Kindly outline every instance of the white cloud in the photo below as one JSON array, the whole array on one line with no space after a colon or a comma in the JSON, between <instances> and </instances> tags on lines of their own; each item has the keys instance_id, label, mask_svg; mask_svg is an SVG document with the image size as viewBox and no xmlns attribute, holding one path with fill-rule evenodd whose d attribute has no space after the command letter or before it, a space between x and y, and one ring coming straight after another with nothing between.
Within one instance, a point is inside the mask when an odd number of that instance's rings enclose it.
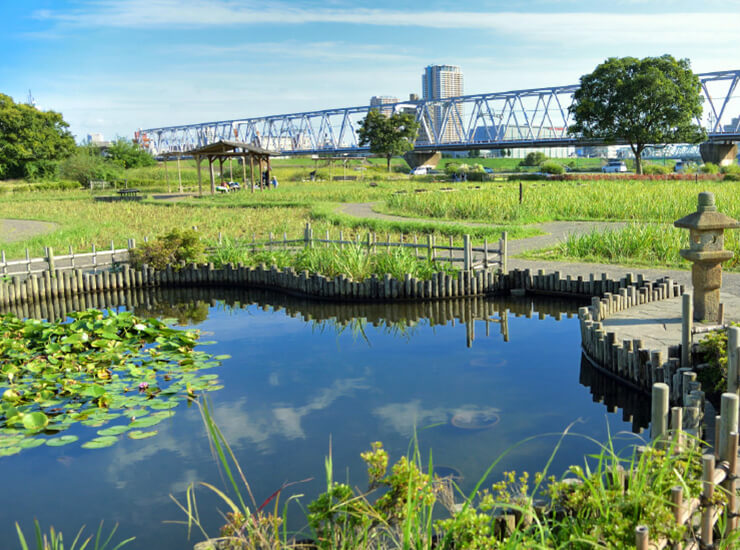
<instances>
[{"instance_id":1,"label":"white cloud","mask_svg":"<svg viewBox=\"0 0 740 550\"><path fill-rule=\"evenodd\" d=\"M307 24L311 23L365 25L396 27L419 27L435 29L461 29L482 30L509 36L521 36L532 42L562 41L568 43L583 41L598 43L671 43L734 40L740 23L740 14L736 12L672 13L607 13L585 12L559 13L537 13L478 11L442 11L363 9L324 9L302 8L280 3L262 4L222 1L209 2L194 0L132 0L128 2L102 0L90 5L90 9L70 11L39 10L34 14L38 19L85 27L151 28L156 27L194 27L272 24Z\"/></svg>"}]
</instances>

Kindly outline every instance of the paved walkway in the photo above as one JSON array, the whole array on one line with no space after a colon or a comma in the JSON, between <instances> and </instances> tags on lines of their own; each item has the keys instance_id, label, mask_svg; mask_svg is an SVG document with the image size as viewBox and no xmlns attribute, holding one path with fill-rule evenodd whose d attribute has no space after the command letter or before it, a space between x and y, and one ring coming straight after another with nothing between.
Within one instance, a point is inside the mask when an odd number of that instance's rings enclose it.
<instances>
[{"instance_id":1,"label":"paved walkway","mask_svg":"<svg viewBox=\"0 0 740 550\"><path fill-rule=\"evenodd\" d=\"M0 219L0 243L14 242L27 239L36 235L51 232L59 227L57 223L29 220L5 219Z\"/></svg>"},{"instance_id":2,"label":"paved walkway","mask_svg":"<svg viewBox=\"0 0 740 550\"><path fill-rule=\"evenodd\" d=\"M608 330L616 332L618 340L641 338L646 348L667 350L667 346L681 343L681 297L632 308L614 315L604 323ZM614 278L620 278L628 273L642 273L648 280L668 276L691 289L691 273L689 267L685 270L653 269L589 263L554 262L541 260L526 260L512 257L507 260L509 269L529 269L535 272L541 268L548 272L558 271L564 276L582 276L586 279L592 272L598 279L603 272ZM509 254L513 256L524 251L554 246L569 234L608 230L624 227L625 223L605 222L549 222L535 225L545 231L547 235L509 241ZM373 203L343 204L337 211L348 215L393 221L415 221L465 225L473 227L495 226L491 224L460 222L440 222L436 220L404 217L379 213L372 210ZM721 300L725 305L725 321L740 322L740 273L724 273Z\"/></svg>"}]
</instances>

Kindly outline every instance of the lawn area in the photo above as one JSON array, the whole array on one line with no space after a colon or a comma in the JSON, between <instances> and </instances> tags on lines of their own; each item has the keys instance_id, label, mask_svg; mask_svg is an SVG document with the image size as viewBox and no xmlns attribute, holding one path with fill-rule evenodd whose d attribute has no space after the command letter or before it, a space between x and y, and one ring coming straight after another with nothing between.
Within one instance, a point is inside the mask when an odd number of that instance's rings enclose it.
<instances>
[{"instance_id":1,"label":"lawn area","mask_svg":"<svg viewBox=\"0 0 740 550\"><path fill-rule=\"evenodd\" d=\"M0 218L32 219L57 222L62 227L53 233L3 245L9 258L23 256L26 246L37 256L46 245L61 250L71 245L77 249L89 248L91 244L109 246L112 239L121 247L130 236L138 240L162 234L174 227L197 227L204 239L215 240L219 232L229 238L265 239L269 234L299 236L308 221L313 225L315 235L338 237L340 230L346 238L365 237L369 231L387 237L423 240L426 233L460 242L464 233L494 242L505 229L513 240L541 233L527 224L559 220L595 220L631 222L625 230L574 236L554 248L526 253L529 258L611 263L640 266L686 267L677 252L688 245L687 232L673 228L673 221L695 210L699 191L714 191L719 211L740 219L740 182L724 181L568 181L522 181L522 200L519 204L519 181L503 181L452 183L427 177L414 179L399 173L387 174L382 167L367 166L353 181L308 181L311 166L302 167L295 162L274 162L280 183L278 188L251 193L247 190L221 195L192 196L174 203L148 199L140 203L123 202L113 203L94 202L88 191L43 189L1 195ZM341 203L374 203L375 210L427 221L393 221L352 217L336 212ZM737 253L725 266L730 269L740 269L740 241L732 230L726 233L726 248ZM128 171L130 186L137 177L153 181L161 175L161 166ZM195 175L194 163L182 161L181 173L191 186ZM146 194L165 189L161 181L142 187ZM488 224L482 227L465 226L466 221ZM178 172L169 166L170 178Z\"/></svg>"}]
</instances>

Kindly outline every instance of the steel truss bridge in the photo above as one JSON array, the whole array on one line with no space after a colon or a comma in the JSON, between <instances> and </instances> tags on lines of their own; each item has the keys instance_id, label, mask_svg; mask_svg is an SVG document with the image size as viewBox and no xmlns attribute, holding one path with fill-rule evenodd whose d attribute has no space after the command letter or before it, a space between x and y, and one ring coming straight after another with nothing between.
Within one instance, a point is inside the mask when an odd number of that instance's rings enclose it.
<instances>
[{"instance_id":1,"label":"steel truss bridge","mask_svg":"<svg viewBox=\"0 0 740 550\"><path fill-rule=\"evenodd\" d=\"M461 96L438 100L422 100L382 105L376 108L385 113L403 111L413 113L421 126L414 150L431 151L533 147L564 147L596 144L568 136L567 129L572 120L568 111L578 85L563 86ZM136 138L154 154L180 153L221 140L233 140L248 143L286 155L329 154L354 154L368 152L368 148L359 145L357 129L371 107L361 106L269 116L144 129L137 133ZM696 121L707 130L709 141L724 142L740 141L740 98L734 95L740 79L740 70L698 74L704 101L704 115ZM671 157L684 151L676 147L660 151Z\"/></svg>"}]
</instances>

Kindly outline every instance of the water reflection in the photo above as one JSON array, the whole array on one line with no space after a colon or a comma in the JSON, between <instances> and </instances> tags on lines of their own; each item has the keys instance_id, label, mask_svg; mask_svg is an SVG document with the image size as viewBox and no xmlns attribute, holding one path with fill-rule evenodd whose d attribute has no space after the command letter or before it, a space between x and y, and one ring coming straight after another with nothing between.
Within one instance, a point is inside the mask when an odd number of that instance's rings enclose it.
<instances>
[{"instance_id":1,"label":"water reflection","mask_svg":"<svg viewBox=\"0 0 740 550\"><path fill-rule=\"evenodd\" d=\"M579 378L579 382L584 386L590 389L594 402L604 404L609 413L614 413L621 408L623 421L631 423L632 427L632 432L638 434L643 432L649 425L651 418L650 397L644 393L627 386L593 366L586 356L582 354Z\"/></svg>"},{"instance_id":2,"label":"water reflection","mask_svg":"<svg viewBox=\"0 0 740 550\"><path fill-rule=\"evenodd\" d=\"M576 312L580 302L500 298L395 304L343 304L311 301L262 290L194 289L157 289L146 291L109 293L63 301L32 304L14 311L20 315L62 317L74 309L124 307L139 314L172 317L185 324L196 326L218 343L203 349L232 356L216 371L225 388L210 395L216 420L242 466L258 501L262 502L286 481L318 478L300 487L304 505L326 487L321 475L330 446L338 479L364 488L367 476L359 455L372 441L381 440L394 461L408 452L410 439L416 435L423 455L456 474L464 491L470 491L499 454L507 453L492 474L491 483L503 470L536 471L543 467L558 441L558 434L577 419L583 419L574 429L586 437L569 437L550 466L556 476L594 450L594 442L635 425L644 426L645 417L635 412L612 414L578 382L578 378L609 405L639 411L640 400L582 365ZM158 425L159 436L145 440L123 439L112 448L90 451L79 448L33 448L21 457L4 457L6 492L17 496L0 506L0 540L14 540L14 520L29 521L33 518L74 533L82 523L120 522L119 533L138 536L131 550L178 550L192 546L182 526L161 525L162 520L184 519L167 497L171 493L181 499L188 484L198 480L224 486L207 441L197 407L180 405L172 418ZM222 521L216 502L203 499L199 507L213 533ZM296 506L294 516L303 527L302 511Z\"/></svg>"},{"instance_id":3,"label":"water reflection","mask_svg":"<svg viewBox=\"0 0 740 550\"><path fill-rule=\"evenodd\" d=\"M138 315L173 318L181 325L198 325L205 321L211 308L224 308L228 311L256 305L266 311L284 311L291 317L299 317L321 329L331 326L338 330L347 330L364 338L364 326L383 327L393 335L408 335L422 320L431 327L460 323L466 326L466 345L471 348L476 337L476 321L485 321L485 336L490 337L492 330L498 332L506 343L509 339L509 316L545 319L549 316L558 321L563 317L572 318L584 302L570 299L526 297L522 298L483 297L423 302L367 303L348 303L313 300L262 289L194 288L180 288L132 289L81 295L63 299L48 299L0 308L0 312L11 312L18 316L45 319L62 319L72 312L92 308L100 309L124 307L131 309Z\"/></svg>"}]
</instances>

